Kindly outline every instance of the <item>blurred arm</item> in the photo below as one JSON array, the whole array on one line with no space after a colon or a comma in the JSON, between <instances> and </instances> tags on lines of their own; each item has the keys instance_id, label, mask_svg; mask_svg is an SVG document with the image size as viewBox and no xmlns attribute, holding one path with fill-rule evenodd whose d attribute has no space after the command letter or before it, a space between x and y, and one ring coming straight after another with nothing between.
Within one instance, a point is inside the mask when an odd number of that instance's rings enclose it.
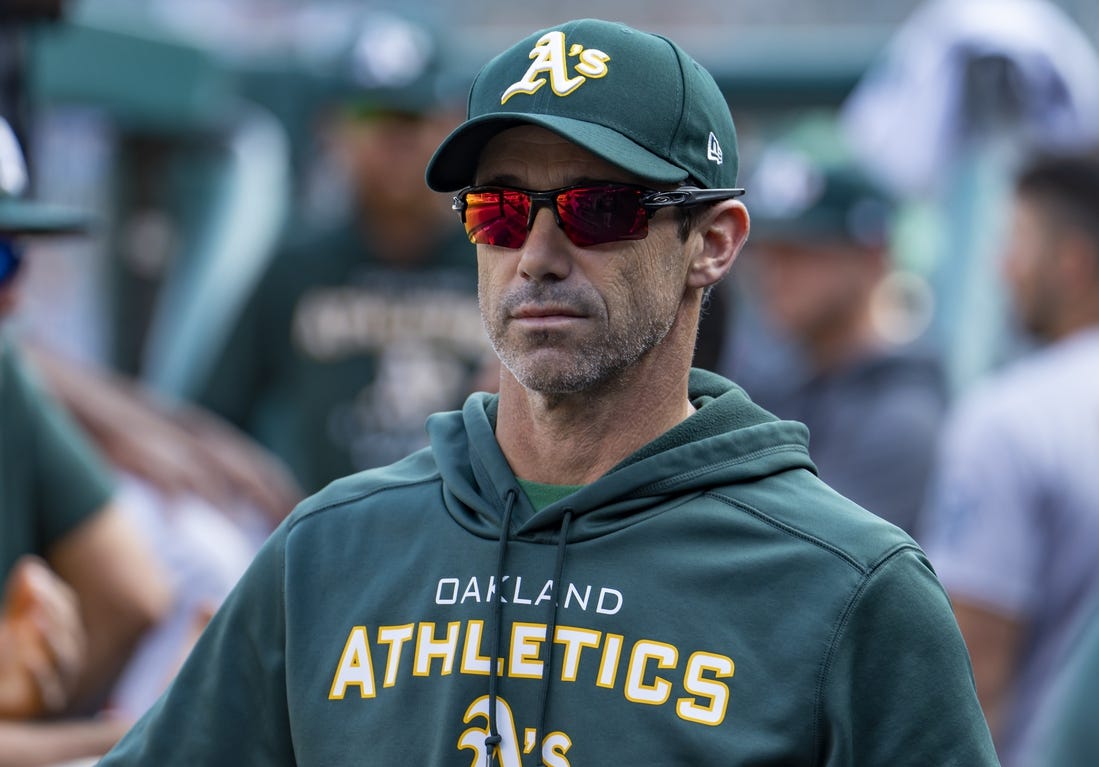
<instances>
[{"instance_id":1,"label":"blurred arm","mask_svg":"<svg viewBox=\"0 0 1099 767\"><path fill-rule=\"evenodd\" d=\"M1004 709L1014 682L1024 625L1016 619L961 598L954 598L952 601L956 617L971 658L978 697L994 739L998 738L1002 733Z\"/></svg>"},{"instance_id":2,"label":"blurred arm","mask_svg":"<svg viewBox=\"0 0 1099 767\"><path fill-rule=\"evenodd\" d=\"M128 722L112 719L92 719L64 722L18 722L0 721L0 767L43 767L82 758L96 757L105 753L118 741L128 728Z\"/></svg>"},{"instance_id":3,"label":"blurred arm","mask_svg":"<svg viewBox=\"0 0 1099 767\"><path fill-rule=\"evenodd\" d=\"M194 493L220 509L244 499L258 506L272 523L277 524L303 496L300 489L285 466L264 448L216 415L195 406L160 404L134 382L108 373L81 366L36 344L25 349L56 395L82 425L112 464L143 478L167 494Z\"/></svg>"},{"instance_id":4,"label":"blurred arm","mask_svg":"<svg viewBox=\"0 0 1099 767\"><path fill-rule=\"evenodd\" d=\"M161 619L168 611L172 598L167 578L159 564L120 511L112 505L107 505L52 547L47 557L54 570L72 586L78 597L87 637L87 662L77 688L76 702L92 710L101 704L145 631Z\"/></svg>"}]
</instances>

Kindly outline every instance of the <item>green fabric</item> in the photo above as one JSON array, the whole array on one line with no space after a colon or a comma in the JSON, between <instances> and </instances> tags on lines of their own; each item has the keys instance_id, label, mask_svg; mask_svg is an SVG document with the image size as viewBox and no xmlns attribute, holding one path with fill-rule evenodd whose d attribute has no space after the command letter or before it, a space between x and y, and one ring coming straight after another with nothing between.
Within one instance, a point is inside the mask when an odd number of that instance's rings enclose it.
<instances>
[{"instance_id":1,"label":"green fabric","mask_svg":"<svg viewBox=\"0 0 1099 767\"><path fill-rule=\"evenodd\" d=\"M169 691L101 765L452 765L485 764L490 644L501 638L496 725L504 739L500 765L538 764L539 742L547 765L783 765L787 767L992 767L997 761L975 692L967 653L943 590L918 546L901 531L832 492L813 474L804 426L767 417L724 379L695 370L690 383L699 412L666 435L659 452L644 451L563 500L536 511L521 491L493 435L492 395L474 394L461 410L430 418L431 446L392 466L345 478L305 502L277 529L200 640ZM563 574L554 599L555 565L563 553ZM495 593L501 595L502 625L494 624ZM509 512L511 523L502 546L500 524ZM569 512L567 546L558 544ZM555 642L543 641L555 619Z\"/></svg>"},{"instance_id":2,"label":"green fabric","mask_svg":"<svg viewBox=\"0 0 1099 767\"><path fill-rule=\"evenodd\" d=\"M21 362L15 350L0 332L0 580L5 577L17 559L24 554L46 555L50 547L109 501L113 485L112 477L70 418L43 391Z\"/></svg>"},{"instance_id":3,"label":"green fabric","mask_svg":"<svg viewBox=\"0 0 1099 767\"><path fill-rule=\"evenodd\" d=\"M469 94L468 120L456 129L440 147L427 169L428 186L438 191L450 191L471 184L482 147L498 132L522 123L543 126L639 177L662 183L678 183L690 178L706 188L735 188L738 168L737 137L728 104L712 76L671 40L611 22L583 18L534 33L491 60L479 73Z\"/></svg>"},{"instance_id":4,"label":"green fabric","mask_svg":"<svg viewBox=\"0 0 1099 767\"><path fill-rule=\"evenodd\" d=\"M583 485L564 485L540 483L522 479L516 479L536 511L540 511L546 507L570 495L583 487Z\"/></svg>"},{"instance_id":5,"label":"green fabric","mask_svg":"<svg viewBox=\"0 0 1099 767\"><path fill-rule=\"evenodd\" d=\"M278 253L250 300L195 399L251 434L285 460L307 493L318 490L330 481L362 469L390 463L427 444L424 420L434 411L459 407L473 385L473 378L489 352L477 304L475 252L459 227L447 227L432 260L402 268L381 263L365 237L348 223L290 244Z\"/></svg>"}]
</instances>

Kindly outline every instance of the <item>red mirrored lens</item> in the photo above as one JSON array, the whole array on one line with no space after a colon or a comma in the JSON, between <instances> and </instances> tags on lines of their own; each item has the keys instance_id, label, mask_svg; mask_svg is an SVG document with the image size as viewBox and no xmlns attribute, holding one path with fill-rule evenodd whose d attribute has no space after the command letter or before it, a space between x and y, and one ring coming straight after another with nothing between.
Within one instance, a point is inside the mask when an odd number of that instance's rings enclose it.
<instances>
[{"instance_id":1,"label":"red mirrored lens","mask_svg":"<svg viewBox=\"0 0 1099 767\"><path fill-rule=\"evenodd\" d=\"M526 239L530 202L528 194L517 190L493 189L493 190L468 192L466 196L465 225L470 241L476 244L483 244L509 248L520 248Z\"/></svg>"},{"instance_id":2,"label":"red mirrored lens","mask_svg":"<svg viewBox=\"0 0 1099 767\"><path fill-rule=\"evenodd\" d=\"M582 247L628 239L643 239L647 234L647 214L640 204L642 190L635 187L621 186L576 187L561 193L557 199L557 207L563 230L574 244Z\"/></svg>"},{"instance_id":3,"label":"red mirrored lens","mask_svg":"<svg viewBox=\"0 0 1099 767\"><path fill-rule=\"evenodd\" d=\"M648 215L639 202L645 191L639 187L611 185L594 185L543 193L501 188L482 189L465 192L464 225L471 242L515 249L521 247L526 240L533 196L538 205L548 205L552 196L556 210L556 221L573 244L582 247L628 239L643 239L647 234Z\"/></svg>"}]
</instances>

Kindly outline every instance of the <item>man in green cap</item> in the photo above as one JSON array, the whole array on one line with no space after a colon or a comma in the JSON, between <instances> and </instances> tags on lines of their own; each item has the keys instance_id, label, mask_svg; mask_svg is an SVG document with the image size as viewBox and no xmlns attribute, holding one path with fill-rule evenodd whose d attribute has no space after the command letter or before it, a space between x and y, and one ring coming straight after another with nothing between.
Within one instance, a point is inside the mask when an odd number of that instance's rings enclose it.
<instances>
[{"instance_id":1,"label":"man in green cap","mask_svg":"<svg viewBox=\"0 0 1099 767\"><path fill-rule=\"evenodd\" d=\"M477 251L481 316L502 365L498 395L473 394L460 412L435 414L427 423L432 445L395 464L339 480L299 506L269 541L200 640L171 689L102 764L106 767L131 764L348 765L365 763L435 765L996 765L974 690L968 658L944 593L918 547L905 534L830 490L815 475L802 424L775 420L728 380L690 368L702 298L726 274L748 235L748 213L738 198L736 137L727 105L713 78L672 41L618 24L582 19L537 32L488 62L471 87L467 120L443 141L427 168L428 186L454 192L454 207Z\"/></svg>"}]
</instances>

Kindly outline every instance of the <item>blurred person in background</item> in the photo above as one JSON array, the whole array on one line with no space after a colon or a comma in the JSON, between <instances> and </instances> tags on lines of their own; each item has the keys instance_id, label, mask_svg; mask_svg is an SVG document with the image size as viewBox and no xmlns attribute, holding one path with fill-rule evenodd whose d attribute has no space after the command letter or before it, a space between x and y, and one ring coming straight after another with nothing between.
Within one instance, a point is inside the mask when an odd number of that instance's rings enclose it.
<instances>
[{"instance_id":1,"label":"blurred person in background","mask_svg":"<svg viewBox=\"0 0 1099 767\"><path fill-rule=\"evenodd\" d=\"M1090 155L1041 157L1021 170L1015 184L1002 269L1018 322L1038 347L967 392L946 427L921 540L952 599L957 617L971 654L978 692L1005 767L1020 767L1057 670L1062 667L1082 621L1099 596L1099 387L1099 156Z\"/></svg>"},{"instance_id":2,"label":"blurred person in background","mask_svg":"<svg viewBox=\"0 0 1099 767\"><path fill-rule=\"evenodd\" d=\"M306 492L316 491L332 480L361 469L387 464L426 444L425 418L434 411L459 407L491 352L481 325L476 296L476 266L468 239L452 226L449 198L425 188L422 171L436 146L460 118L459 87L442 80L448 74L439 40L424 26L396 15L370 14L347 59L351 89L327 117L326 128L336 169L346 175L348 208L321 227L292 232L270 262L196 400L253 435L287 462Z\"/></svg>"},{"instance_id":3,"label":"blurred person in background","mask_svg":"<svg viewBox=\"0 0 1099 767\"><path fill-rule=\"evenodd\" d=\"M0 766L36 765L103 753L121 733L124 722L91 717L103 707L145 634L166 615L173 596L162 568L120 508L113 476L86 439L25 363L6 333L0 333L0 577L6 585L0 624ZM14 310L27 242L38 236L71 233L83 224L69 214L21 199L29 179L19 144L7 121L0 119L0 321Z\"/></svg>"},{"instance_id":4,"label":"blurred person in background","mask_svg":"<svg viewBox=\"0 0 1099 767\"><path fill-rule=\"evenodd\" d=\"M836 131L826 118L811 118L800 124L789 137L765 150L749 187L754 211L747 281L765 321L790 353L737 375L754 401L780 417L804 422L810 430L810 454L824 480L864 507L912 534L922 504L937 438L947 405L946 382L939 359L925 347L894 342L881 323L882 284L892 267L889 251L893 201L851 162Z\"/></svg>"},{"instance_id":5,"label":"blurred person in background","mask_svg":"<svg viewBox=\"0 0 1099 767\"><path fill-rule=\"evenodd\" d=\"M201 629L253 557L261 542L302 496L286 468L245 435L205 410L155 395L136 380L99 365L76 361L80 353L57 339L43 340L41 325L23 312L18 325L7 328L13 356L18 345L18 365L33 382L27 386L44 390L52 409L61 409L80 431L80 440L90 439L99 471L108 471L113 524L124 528L153 561L169 593L154 622L117 662L92 665L107 680L94 703L131 720L142 714L169 681ZM27 4L19 10L0 9L0 40L5 52L0 58L0 115L7 109L23 120L12 124L35 136L32 126L38 116L28 102L29 47L26 43L31 22L53 21L62 16L59 4ZM91 277L94 267L79 275L48 261L56 241L35 242L35 255L24 262L11 251L12 281L19 264L19 295L33 304L36 288ZM11 195L25 193L33 181L13 130L5 130L5 172ZM127 631L127 615L115 616L83 597L82 588L76 588L84 609L122 633ZM76 314L78 321L96 321L65 302L48 306L49 315ZM81 242L94 242L108 227L109 216L98 216ZM134 570L134 585L118 590L123 606L142 582L140 566ZM27 233L29 224L18 221L15 231ZM6 302L14 304L14 280ZM59 514L56 498L46 502ZM120 556L117 564L124 570L127 558ZM103 568L102 578L111 576L111 568ZM76 134L72 142L86 149ZM86 159L74 151L73 162ZM148 578L150 588L162 582ZM65 479L50 479L63 487Z\"/></svg>"}]
</instances>

